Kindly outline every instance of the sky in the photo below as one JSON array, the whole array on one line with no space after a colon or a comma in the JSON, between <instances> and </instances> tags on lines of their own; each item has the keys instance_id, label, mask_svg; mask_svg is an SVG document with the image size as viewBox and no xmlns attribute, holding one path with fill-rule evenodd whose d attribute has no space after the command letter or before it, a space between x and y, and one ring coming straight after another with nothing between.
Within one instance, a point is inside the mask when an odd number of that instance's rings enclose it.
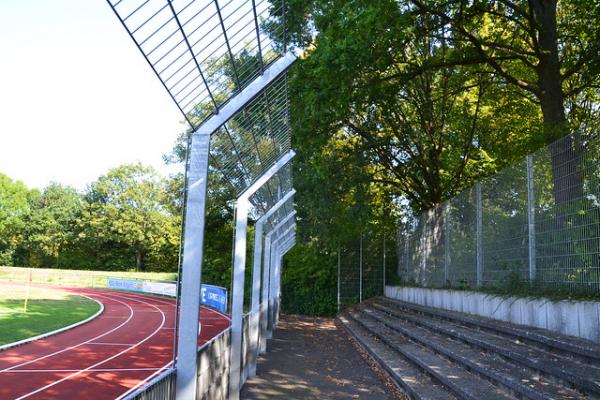
<instances>
[{"instance_id":1,"label":"sky","mask_svg":"<svg viewBox=\"0 0 600 400\"><path fill-rule=\"evenodd\" d=\"M33 188L42 188L52 181L73 186L80 190L111 168L121 164L138 162L155 167L162 174L173 173L176 167L163 165L162 155L169 152L178 134L184 130L183 117L105 0L0 0L0 172Z\"/></svg>"}]
</instances>

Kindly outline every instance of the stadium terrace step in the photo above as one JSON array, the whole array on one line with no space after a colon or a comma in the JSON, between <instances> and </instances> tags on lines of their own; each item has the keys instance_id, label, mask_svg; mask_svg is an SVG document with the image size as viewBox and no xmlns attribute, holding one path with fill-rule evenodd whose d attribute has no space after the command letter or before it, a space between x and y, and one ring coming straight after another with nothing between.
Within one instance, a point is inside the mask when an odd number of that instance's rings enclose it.
<instances>
[{"instance_id":1,"label":"stadium terrace step","mask_svg":"<svg viewBox=\"0 0 600 400\"><path fill-rule=\"evenodd\" d=\"M529 332L527 327L397 301L384 298L375 298L347 310L338 317L347 330L413 399L455 398L460 399L504 399L509 398L540 399L569 399L600 398L600 362L600 352L596 343L535 329ZM432 385L436 390L429 394L422 389Z\"/></svg>"},{"instance_id":2,"label":"stadium terrace step","mask_svg":"<svg viewBox=\"0 0 600 400\"><path fill-rule=\"evenodd\" d=\"M443 320L459 322L463 325L479 329L508 335L513 338L539 348L566 355L592 365L600 365L600 343L595 342L577 337L562 335L558 333L537 327L519 325L464 313L423 306L415 304L387 298L372 299L379 304L387 305L438 318Z\"/></svg>"}]
</instances>

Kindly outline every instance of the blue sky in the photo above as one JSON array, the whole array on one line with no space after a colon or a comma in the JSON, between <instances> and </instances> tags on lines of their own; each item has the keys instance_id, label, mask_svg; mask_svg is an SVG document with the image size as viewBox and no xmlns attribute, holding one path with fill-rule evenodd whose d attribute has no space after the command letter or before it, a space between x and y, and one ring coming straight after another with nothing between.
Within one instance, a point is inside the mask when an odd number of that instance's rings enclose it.
<instances>
[{"instance_id":1,"label":"blue sky","mask_svg":"<svg viewBox=\"0 0 600 400\"><path fill-rule=\"evenodd\" d=\"M80 189L110 168L125 163L140 162L153 166L164 174L174 170L163 166L161 155L169 151L178 133L184 130L183 118L123 28L105 0L0 0L0 172L22 181L28 186L41 188L54 180Z\"/></svg>"}]
</instances>

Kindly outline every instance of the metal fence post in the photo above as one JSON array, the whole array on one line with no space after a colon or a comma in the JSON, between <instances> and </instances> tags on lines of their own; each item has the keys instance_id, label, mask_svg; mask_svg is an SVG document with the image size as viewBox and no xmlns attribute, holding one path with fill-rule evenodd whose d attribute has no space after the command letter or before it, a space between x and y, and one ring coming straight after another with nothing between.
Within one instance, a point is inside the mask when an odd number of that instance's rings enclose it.
<instances>
[{"instance_id":1,"label":"metal fence post","mask_svg":"<svg viewBox=\"0 0 600 400\"><path fill-rule=\"evenodd\" d=\"M482 283L482 279L484 264L482 244L482 202L481 183L477 183L475 186L476 192L476 249L477 269L476 286L481 287Z\"/></svg>"},{"instance_id":2,"label":"metal fence post","mask_svg":"<svg viewBox=\"0 0 600 400\"><path fill-rule=\"evenodd\" d=\"M383 284L383 295L385 295L386 279L386 240L385 233L384 231L383 244L383 267L382 272L383 272L382 276Z\"/></svg>"},{"instance_id":3,"label":"metal fence post","mask_svg":"<svg viewBox=\"0 0 600 400\"><path fill-rule=\"evenodd\" d=\"M232 302L231 334L229 386L229 399L238 399L241 382L241 372L242 344L244 289L244 276L246 256L247 228L247 222L249 207L249 202L245 197L237 201L235 225L234 264L233 268L232 297Z\"/></svg>"},{"instance_id":4,"label":"metal fence post","mask_svg":"<svg viewBox=\"0 0 600 400\"><path fill-rule=\"evenodd\" d=\"M337 265L337 308L338 312L340 311L341 303L341 296L340 291L341 287L341 283L340 279L341 279L340 273L341 267L341 248L338 244Z\"/></svg>"},{"instance_id":5,"label":"metal fence post","mask_svg":"<svg viewBox=\"0 0 600 400\"><path fill-rule=\"evenodd\" d=\"M404 237L404 242L405 268L405 279L406 279L409 273L409 263L410 265L409 258L409 240L408 235Z\"/></svg>"},{"instance_id":6,"label":"metal fence post","mask_svg":"<svg viewBox=\"0 0 600 400\"><path fill-rule=\"evenodd\" d=\"M528 238L529 272L529 281L530 283L534 281L536 276L536 255L535 232L535 191L534 182L533 159L533 155L528 155L526 159L527 179L528 210Z\"/></svg>"},{"instance_id":7,"label":"metal fence post","mask_svg":"<svg viewBox=\"0 0 600 400\"><path fill-rule=\"evenodd\" d=\"M363 237L361 233L360 237L359 250L359 303L363 302L362 301L363 281L362 283L363 275Z\"/></svg>"},{"instance_id":8,"label":"metal fence post","mask_svg":"<svg viewBox=\"0 0 600 400\"><path fill-rule=\"evenodd\" d=\"M197 347L199 324L200 294L204 235L206 194L207 188L210 135L194 133L192 137L188 175L188 191L186 200L184 238L184 249L182 263L182 279L179 297L180 301L177 336L177 357L176 364L177 372L176 391L178 399L195 399L197 390Z\"/></svg>"},{"instance_id":9,"label":"metal fence post","mask_svg":"<svg viewBox=\"0 0 600 400\"><path fill-rule=\"evenodd\" d=\"M444 284L449 285L449 278L450 256L450 233L449 204L448 200L444 205L443 214L444 236Z\"/></svg>"}]
</instances>

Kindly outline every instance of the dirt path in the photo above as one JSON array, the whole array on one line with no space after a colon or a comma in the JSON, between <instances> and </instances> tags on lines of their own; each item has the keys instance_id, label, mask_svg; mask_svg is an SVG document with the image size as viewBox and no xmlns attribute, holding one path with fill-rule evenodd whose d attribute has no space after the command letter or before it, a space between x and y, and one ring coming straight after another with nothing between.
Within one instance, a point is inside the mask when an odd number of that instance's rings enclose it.
<instances>
[{"instance_id":1,"label":"dirt path","mask_svg":"<svg viewBox=\"0 0 600 400\"><path fill-rule=\"evenodd\" d=\"M395 399L393 389L386 387L352 345L343 331L335 325L334 319L283 315L273 339L269 341L269 352L259 358L257 375L246 382L240 398L249 400L276 399L362 399L385 400Z\"/></svg>"}]
</instances>

